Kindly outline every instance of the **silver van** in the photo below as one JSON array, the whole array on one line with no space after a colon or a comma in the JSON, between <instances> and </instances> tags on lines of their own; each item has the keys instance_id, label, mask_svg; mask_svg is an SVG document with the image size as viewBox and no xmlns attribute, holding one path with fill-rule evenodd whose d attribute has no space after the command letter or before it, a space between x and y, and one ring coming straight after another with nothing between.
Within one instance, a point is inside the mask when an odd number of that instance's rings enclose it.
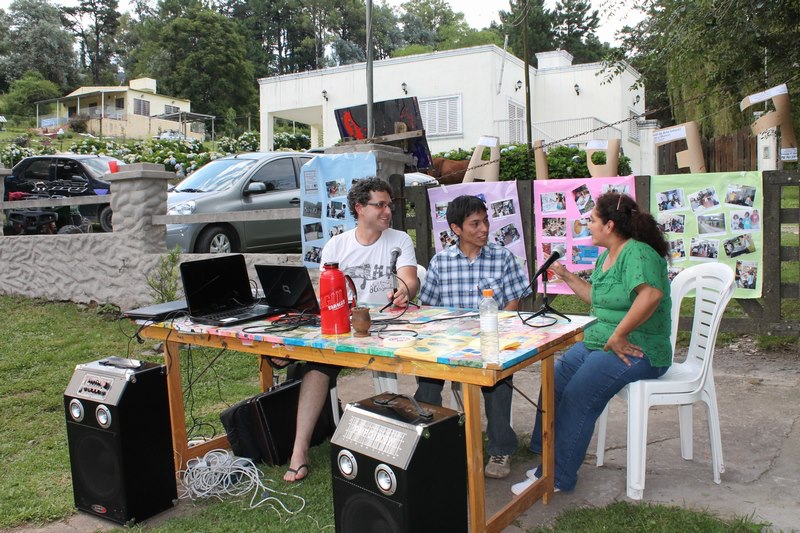
<instances>
[{"instance_id":1,"label":"silver van","mask_svg":"<svg viewBox=\"0 0 800 533\"><path fill-rule=\"evenodd\" d=\"M312 159L315 155L292 152L265 152L261 153L244 153L218 159L210 162L179 183L168 195L168 215L176 215L225 213L267 209L296 208L300 206L299 176L301 166ZM220 216L217 222L167 225L167 248L171 249L178 245L184 252L205 253L300 251L300 218L230 222Z\"/></svg>"}]
</instances>

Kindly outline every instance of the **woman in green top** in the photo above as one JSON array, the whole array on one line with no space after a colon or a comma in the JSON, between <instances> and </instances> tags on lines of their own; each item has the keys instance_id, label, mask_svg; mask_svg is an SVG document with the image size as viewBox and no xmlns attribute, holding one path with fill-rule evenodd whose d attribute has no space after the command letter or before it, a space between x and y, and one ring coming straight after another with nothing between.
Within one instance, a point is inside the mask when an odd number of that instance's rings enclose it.
<instances>
[{"instance_id":1,"label":"woman in green top","mask_svg":"<svg viewBox=\"0 0 800 533\"><path fill-rule=\"evenodd\" d=\"M627 384L642 379L654 379L663 375L672 362L670 288L667 272L668 245L652 216L642 212L632 197L607 192L599 197L590 216L589 226L593 244L607 249L599 257L589 284L557 262L551 268L583 300L591 305L591 315L597 317L597 322L586 330L584 341L574 345L555 363L555 488L566 492L576 486L578 470L584 459L596 422L609 400ZM530 449L540 454L542 437L541 414L537 413ZM542 474L540 467L528 471L526 480L513 486L512 491L518 494Z\"/></svg>"}]
</instances>

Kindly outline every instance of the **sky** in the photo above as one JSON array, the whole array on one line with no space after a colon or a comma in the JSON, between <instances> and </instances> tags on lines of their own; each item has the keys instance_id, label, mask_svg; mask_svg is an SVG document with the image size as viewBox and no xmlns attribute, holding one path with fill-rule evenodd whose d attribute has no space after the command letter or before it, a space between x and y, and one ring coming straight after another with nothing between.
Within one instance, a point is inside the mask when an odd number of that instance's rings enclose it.
<instances>
[{"instance_id":1,"label":"sky","mask_svg":"<svg viewBox=\"0 0 800 533\"><path fill-rule=\"evenodd\" d=\"M498 10L509 10L509 0L449 0L450 5L454 11L459 11L463 13L468 24L473 28L480 29L488 26L492 20L499 22ZM626 24L634 24L638 19L625 18L626 9L621 9L616 13L606 7L613 0L592 0L593 7L599 10L601 23L598 33L598 37L601 41L613 44L619 44L613 36L616 31ZM55 2L60 5L76 5L76 0L59 0ZM0 8L7 10L13 0L0 0ZM406 0L385 0L390 6L398 6ZM128 10L128 0L120 0L119 4L122 11ZM545 0L546 8L554 8L557 0ZM373 0L377 3L383 0Z\"/></svg>"}]
</instances>

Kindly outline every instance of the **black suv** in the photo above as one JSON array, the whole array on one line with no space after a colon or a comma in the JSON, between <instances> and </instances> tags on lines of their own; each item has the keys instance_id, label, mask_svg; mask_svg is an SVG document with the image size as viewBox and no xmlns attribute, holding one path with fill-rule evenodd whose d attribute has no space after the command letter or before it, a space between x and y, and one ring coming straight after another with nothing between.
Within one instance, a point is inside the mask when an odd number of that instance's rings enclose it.
<instances>
[{"instance_id":1,"label":"black suv","mask_svg":"<svg viewBox=\"0 0 800 533\"><path fill-rule=\"evenodd\" d=\"M12 168L12 174L6 178L4 200L8 201L9 193L19 192L50 197L104 195L109 194L110 184L101 177L110 170L109 163L114 162L119 168L125 163L113 157L93 155L61 154L34 156L25 158ZM100 223L103 230L108 232L112 231L111 218L111 209L109 204L80 205L79 209L82 215Z\"/></svg>"}]
</instances>

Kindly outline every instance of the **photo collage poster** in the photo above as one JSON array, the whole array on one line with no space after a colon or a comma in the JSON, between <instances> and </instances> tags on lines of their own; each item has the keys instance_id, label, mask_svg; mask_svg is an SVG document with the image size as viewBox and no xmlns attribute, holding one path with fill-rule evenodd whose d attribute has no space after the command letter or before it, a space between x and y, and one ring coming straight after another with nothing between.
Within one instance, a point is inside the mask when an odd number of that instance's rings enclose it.
<instances>
[{"instance_id":1,"label":"photo collage poster","mask_svg":"<svg viewBox=\"0 0 800 533\"><path fill-rule=\"evenodd\" d=\"M588 280L603 249L592 244L588 221L597 197L604 193L611 191L623 193L635 198L634 176L625 177L536 180L533 187L534 225L536 248L536 264L540 265L549 257L554 246L564 246L565 257L559 261L570 271ZM572 290L560 278L549 274L547 289L549 294L572 294ZM537 292L543 292L543 283L537 283Z\"/></svg>"},{"instance_id":2,"label":"photo collage poster","mask_svg":"<svg viewBox=\"0 0 800 533\"><path fill-rule=\"evenodd\" d=\"M527 276L527 261L516 181L488 182L470 183L430 188L428 192L431 208L431 217L436 253L456 242L456 236L449 227L446 218L446 212L449 201L461 195L475 195L485 202L488 212L490 228L488 242L503 246L512 252Z\"/></svg>"},{"instance_id":3,"label":"photo collage poster","mask_svg":"<svg viewBox=\"0 0 800 533\"><path fill-rule=\"evenodd\" d=\"M356 220L349 212L347 194L352 184L360 179L375 177L377 168L375 156L372 152L324 155L318 156L304 165L301 170L301 229L303 261L307 268L320 269L321 250L330 238L356 226Z\"/></svg>"},{"instance_id":4,"label":"photo collage poster","mask_svg":"<svg viewBox=\"0 0 800 533\"><path fill-rule=\"evenodd\" d=\"M670 279L685 268L700 262L720 262L728 265L735 271L736 289L734 298L759 298L762 291L762 276L763 238L762 225L763 189L761 173L756 171L653 176L651 180L651 212L664 232L670 245L672 260L670 267Z\"/></svg>"}]
</instances>

